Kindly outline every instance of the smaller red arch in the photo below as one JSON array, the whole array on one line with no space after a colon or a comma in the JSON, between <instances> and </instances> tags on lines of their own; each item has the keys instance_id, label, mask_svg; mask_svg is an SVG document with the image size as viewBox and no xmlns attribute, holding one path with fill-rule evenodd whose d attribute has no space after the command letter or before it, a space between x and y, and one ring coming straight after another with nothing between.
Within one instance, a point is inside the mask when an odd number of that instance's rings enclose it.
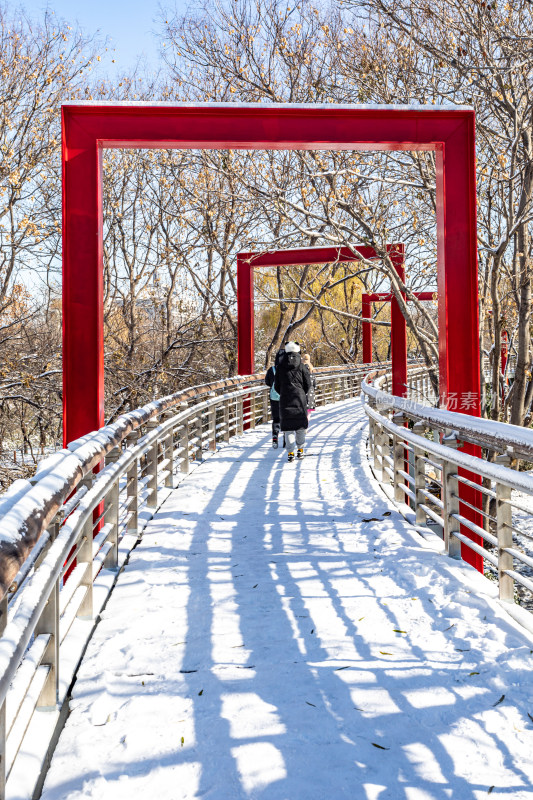
<instances>
[{"instance_id":1,"label":"smaller red arch","mask_svg":"<svg viewBox=\"0 0 533 800\"><path fill-rule=\"evenodd\" d=\"M255 344L254 333L254 309L253 276L254 269L264 267L317 265L331 263L347 263L363 259L369 260L381 258L374 248L367 245L359 245L352 247L342 246L291 248L262 252L242 252L237 254L237 305L238 327L238 373L242 375L252 374L255 368L254 361ZM405 387L407 379L407 353L405 321L397 302L392 305L395 322L392 349L393 375L393 387L398 388ZM405 279L405 248L403 243L391 243L386 246L386 250L401 280ZM405 388L398 393L404 394Z\"/></svg>"}]
</instances>

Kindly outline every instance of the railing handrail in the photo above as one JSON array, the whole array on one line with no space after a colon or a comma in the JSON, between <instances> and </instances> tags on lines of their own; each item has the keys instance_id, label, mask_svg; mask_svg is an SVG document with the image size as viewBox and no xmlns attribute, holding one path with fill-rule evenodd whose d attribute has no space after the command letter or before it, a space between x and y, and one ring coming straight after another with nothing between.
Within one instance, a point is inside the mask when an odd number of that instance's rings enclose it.
<instances>
[{"instance_id":1,"label":"railing handrail","mask_svg":"<svg viewBox=\"0 0 533 800\"><path fill-rule=\"evenodd\" d=\"M190 414L190 409L186 409L146 433L133 447L126 449L115 463L107 465L98 473L96 482L83 497L76 509L68 519L40 565L37 587L33 587L40 599L37 605L32 597L29 602L28 613L22 615L27 621L24 633L16 640L11 638L4 647L0 642L0 706L4 700L33 631L35 624L41 613L52 586L58 578L63 565L71 549L78 530L91 518L93 508L103 500L110 486L126 473L131 464L170 429L178 424ZM194 405L197 412L224 400L224 395ZM249 394L250 388L238 390L239 394ZM257 385L252 391L263 388Z\"/></svg>"},{"instance_id":2,"label":"railing handrail","mask_svg":"<svg viewBox=\"0 0 533 800\"><path fill-rule=\"evenodd\" d=\"M367 415L378 422L392 434L425 451L432 454L436 459L444 459L456 466L506 485L513 489L533 495L533 476L502 465L493 463L479 457L458 451L414 433L410 430L396 424L366 405L365 410ZM447 428L457 431L457 427L448 425ZM421 421L427 421L423 417Z\"/></svg>"},{"instance_id":3,"label":"railing handrail","mask_svg":"<svg viewBox=\"0 0 533 800\"><path fill-rule=\"evenodd\" d=\"M426 406L411 399L394 396L382 390L381 385L387 377L386 373L374 373L367 376L362 383L362 392L377 404L405 414L410 419L424 422L443 431L455 430L461 440L500 452L508 451L509 455L533 460L533 430L510 424L481 418L458 412Z\"/></svg>"},{"instance_id":4,"label":"railing handrail","mask_svg":"<svg viewBox=\"0 0 533 800\"><path fill-rule=\"evenodd\" d=\"M0 532L0 600L4 597L16 576L43 533L50 524L69 496L84 477L100 464L107 454L122 443L127 436L156 417L182 403L196 404L211 393L243 390L264 385L264 372L253 375L236 377L191 387L147 404L139 409L123 414L114 422L69 443L67 447L49 456L39 463L36 473L31 480L21 480L16 483L21 491L15 493L13 503L9 504L9 497L4 497L7 508L4 512ZM315 369L314 374L319 378L350 372L363 373L375 365L344 365Z\"/></svg>"},{"instance_id":5,"label":"railing handrail","mask_svg":"<svg viewBox=\"0 0 533 800\"><path fill-rule=\"evenodd\" d=\"M31 480L25 481L27 489L4 514L0 534L0 599L5 595L13 579L42 534L69 496L86 474L92 471L110 451L121 444L128 435L168 409L185 402L197 401L209 393L259 383L262 375L237 377L189 388L149 403L138 409L121 415L116 421L71 442L63 449L56 452L39 463L36 473Z\"/></svg>"},{"instance_id":6,"label":"railing handrail","mask_svg":"<svg viewBox=\"0 0 533 800\"><path fill-rule=\"evenodd\" d=\"M373 374L361 382L362 398L369 421L369 448L375 476L409 519L420 526L435 524L442 533L445 553L454 558L466 558L480 570L497 580L499 596L509 614L529 630L533 632L533 614L513 604L523 595L530 608L533 589L531 574L533 566L532 533L527 524L521 526L521 518L530 516L533 500L533 476L518 469L519 456L530 456L533 451L531 443L533 432L511 425L493 422L450 411L431 408L407 398L396 397L382 390L383 383L390 376ZM489 450L489 459L458 449L466 442ZM428 381L423 375L410 375L409 391L417 392L417 383ZM524 501L512 492L523 493L529 499ZM412 429L406 425L407 420L416 422Z\"/></svg>"}]
</instances>

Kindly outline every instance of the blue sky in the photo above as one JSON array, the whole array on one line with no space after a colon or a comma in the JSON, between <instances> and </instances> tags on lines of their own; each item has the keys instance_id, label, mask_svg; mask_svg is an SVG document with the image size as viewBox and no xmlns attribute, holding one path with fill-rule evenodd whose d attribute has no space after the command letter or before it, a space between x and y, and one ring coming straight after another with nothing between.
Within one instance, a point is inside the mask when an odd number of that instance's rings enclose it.
<instances>
[{"instance_id":1,"label":"blue sky","mask_svg":"<svg viewBox=\"0 0 533 800\"><path fill-rule=\"evenodd\" d=\"M92 34L99 30L103 39L109 38L109 50L105 64L109 76L128 70L134 66L139 55L143 55L149 66L157 67L159 45L154 33L158 28L159 2L152 0L57 0L23 0L23 6L31 16L36 16L43 12L47 7L70 24L77 21L87 34ZM175 8L184 12L189 4L187 0L163 0L162 7Z\"/></svg>"}]
</instances>

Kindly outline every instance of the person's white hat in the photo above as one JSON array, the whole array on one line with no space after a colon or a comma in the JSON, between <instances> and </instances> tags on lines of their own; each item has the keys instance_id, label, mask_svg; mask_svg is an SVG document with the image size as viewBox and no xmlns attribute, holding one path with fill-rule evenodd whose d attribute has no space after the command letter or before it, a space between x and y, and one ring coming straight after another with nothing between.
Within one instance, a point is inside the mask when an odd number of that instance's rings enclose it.
<instances>
[{"instance_id":1,"label":"person's white hat","mask_svg":"<svg viewBox=\"0 0 533 800\"><path fill-rule=\"evenodd\" d=\"M298 353L300 352L300 348L299 344L293 341L292 341L285 343L285 352L288 353Z\"/></svg>"}]
</instances>

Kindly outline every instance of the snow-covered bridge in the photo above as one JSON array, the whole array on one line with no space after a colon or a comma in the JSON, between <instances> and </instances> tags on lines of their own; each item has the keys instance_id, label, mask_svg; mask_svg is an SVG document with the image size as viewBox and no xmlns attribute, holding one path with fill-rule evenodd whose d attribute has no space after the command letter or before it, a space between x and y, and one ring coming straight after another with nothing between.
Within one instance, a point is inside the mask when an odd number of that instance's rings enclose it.
<instances>
[{"instance_id":1,"label":"snow-covered bridge","mask_svg":"<svg viewBox=\"0 0 533 800\"><path fill-rule=\"evenodd\" d=\"M253 378L199 392L186 409L180 396L151 405L78 442L39 471L34 487L18 486L3 504L5 537L26 513L26 540L46 519L35 515L66 501L13 580L8 624L0 641L0 689L7 701L6 799L11 800L42 796L46 800L128 800L139 793L162 800L208 797L218 800L469 799L501 794L520 800L533 797L533 637L515 619L530 620L528 612L504 601L510 587L527 588L533 560L517 540L507 547L504 536L516 534L529 498L511 496L511 486L533 495L533 479L501 463L478 466L490 503L485 529L457 505L460 483L473 486L473 457L457 450L449 434L440 442L423 436L424 430L449 430L451 414L412 403L398 416L403 400L382 394L395 416L383 412L372 387L366 386L369 405L358 400L361 371L332 371L319 375L319 408L312 416L305 461L287 463L284 450L271 450L264 383ZM477 421L459 414L452 418L460 439L525 456L532 446L528 432ZM498 580L491 581L460 559L451 559L470 532L485 538L484 562ZM410 372L410 395L430 388L420 369ZM94 478L91 469L106 451L107 466ZM400 426L407 416L418 420L417 433ZM86 641L88 645L72 687L70 683ZM433 519L442 523L440 535L427 526ZM410 496L412 509L398 500Z\"/></svg>"},{"instance_id":2,"label":"snow-covered bridge","mask_svg":"<svg viewBox=\"0 0 533 800\"><path fill-rule=\"evenodd\" d=\"M441 540L421 538L388 501L369 472L365 450L366 417L359 402L352 399L315 412L310 429L308 455L303 463L287 464L283 451L272 451L266 425L233 440L190 473L155 514L118 581L86 653L74 690L69 718L59 741L43 791L43 800L127 800L138 795L166 800L207 797L228 800L251 798L323 800L394 798L482 798L490 791L517 799L533 797L533 688L530 678L532 644L491 599L491 584L473 570L440 554Z\"/></svg>"}]
</instances>

